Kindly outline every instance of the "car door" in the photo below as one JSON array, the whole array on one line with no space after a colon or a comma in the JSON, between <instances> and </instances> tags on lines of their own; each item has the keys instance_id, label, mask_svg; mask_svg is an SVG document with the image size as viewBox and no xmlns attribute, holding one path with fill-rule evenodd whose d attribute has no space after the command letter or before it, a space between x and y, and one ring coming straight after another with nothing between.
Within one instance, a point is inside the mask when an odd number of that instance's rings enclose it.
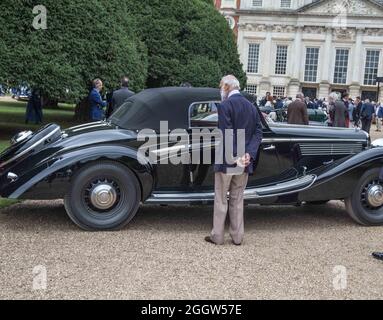
<instances>
[{"instance_id":1,"label":"car door","mask_svg":"<svg viewBox=\"0 0 383 320\"><path fill-rule=\"evenodd\" d=\"M200 163L195 162L189 166L191 183L194 191L199 191L214 190L214 176L215 150L219 141L214 140L217 136L213 133L218 127L218 113L217 115L218 102L200 102L193 104L190 108L190 127L189 131L191 144L190 147L191 158L197 159L198 157L191 155L197 151L202 155L210 154L211 164L203 162L203 156L200 157ZM260 148L258 163L255 175L249 177L249 187L253 187L270 184L276 181L276 177L280 176L281 169L276 145L271 142L274 135L263 120L263 130L264 138ZM198 137L198 132L200 132L200 137Z\"/></svg>"}]
</instances>

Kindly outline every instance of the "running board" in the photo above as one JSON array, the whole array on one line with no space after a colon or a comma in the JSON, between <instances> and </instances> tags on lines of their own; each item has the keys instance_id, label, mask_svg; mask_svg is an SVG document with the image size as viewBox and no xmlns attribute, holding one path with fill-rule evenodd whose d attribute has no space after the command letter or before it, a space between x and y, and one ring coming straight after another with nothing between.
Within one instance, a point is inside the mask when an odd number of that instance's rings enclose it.
<instances>
[{"instance_id":1,"label":"running board","mask_svg":"<svg viewBox=\"0 0 383 320\"><path fill-rule=\"evenodd\" d=\"M317 179L317 175L309 175L292 180L282 183L270 186L258 188L247 189L244 194L244 200L250 200L268 198L285 195L292 194L306 190L313 186ZM158 204L181 203L186 203L210 201L214 201L215 196L214 192L198 193L179 193L155 193L144 203L149 204Z\"/></svg>"}]
</instances>

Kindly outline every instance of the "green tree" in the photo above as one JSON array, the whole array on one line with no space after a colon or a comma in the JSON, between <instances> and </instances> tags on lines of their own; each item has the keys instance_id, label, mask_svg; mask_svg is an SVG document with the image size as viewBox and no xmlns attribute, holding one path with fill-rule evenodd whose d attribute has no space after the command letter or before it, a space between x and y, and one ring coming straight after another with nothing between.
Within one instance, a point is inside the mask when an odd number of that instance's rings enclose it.
<instances>
[{"instance_id":1,"label":"green tree","mask_svg":"<svg viewBox=\"0 0 383 320\"><path fill-rule=\"evenodd\" d=\"M228 74L234 74L240 79L242 86L246 86L246 76L239 59L235 38L225 19L215 8L211 0L185 0L181 1L167 0L128 0L130 11L136 18L137 27L139 35L146 45L148 49L149 65L147 85L151 87L156 87L172 85L178 85L183 82L188 81L195 85L217 86L221 76Z\"/></svg>"},{"instance_id":2,"label":"green tree","mask_svg":"<svg viewBox=\"0 0 383 320\"><path fill-rule=\"evenodd\" d=\"M0 67L0 81L9 81L15 85L26 80L33 88L38 88L45 94L54 99L76 100L87 95L87 84L94 78L99 77L104 80L107 87L112 88L116 87L122 74L128 74L132 76L132 87L136 90L144 89L147 76L147 58L146 47L137 37L135 32L131 27L133 19L126 14L126 10L120 10L121 6L120 1L114 0L103 1L91 0L37 0L2 0L0 6L0 33L3 39L0 43L0 48L2 57ZM48 11L48 30L35 30L31 24L35 16L32 12L33 6L44 4Z\"/></svg>"},{"instance_id":3,"label":"green tree","mask_svg":"<svg viewBox=\"0 0 383 320\"><path fill-rule=\"evenodd\" d=\"M216 87L221 77L226 74L235 74L244 86L246 82L246 77L241 65L234 36L223 16L215 9L212 1L207 0L20 0L1 0L0 5L0 82L16 85L25 80L33 87L38 88L51 99L61 99L77 101L87 95L89 81L97 77L102 78L108 88L116 88L121 74L129 74L133 91L138 91L146 87L176 86L185 81L191 82L193 86L209 86ZM48 11L48 30L36 30L31 26L35 15L31 12L35 5L44 5Z\"/></svg>"}]
</instances>

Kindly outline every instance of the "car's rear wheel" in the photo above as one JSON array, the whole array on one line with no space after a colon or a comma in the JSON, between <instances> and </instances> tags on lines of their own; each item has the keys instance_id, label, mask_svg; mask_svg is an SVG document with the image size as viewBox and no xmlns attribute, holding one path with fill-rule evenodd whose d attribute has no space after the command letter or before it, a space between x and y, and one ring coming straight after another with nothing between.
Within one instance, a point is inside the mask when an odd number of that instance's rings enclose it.
<instances>
[{"instance_id":1,"label":"car's rear wheel","mask_svg":"<svg viewBox=\"0 0 383 320\"><path fill-rule=\"evenodd\" d=\"M118 163L112 162L99 162L85 166L76 173L72 180L70 189L65 198L65 207L68 214L72 221L81 228L88 231L100 231L117 230L123 228L133 219L137 212L140 204L140 186L138 181L134 174L126 167Z\"/></svg>"},{"instance_id":2,"label":"car's rear wheel","mask_svg":"<svg viewBox=\"0 0 383 320\"><path fill-rule=\"evenodd\" d=\"M368 171L361 177L352 195L347 199L345 199L346 208L351 218L359 224L367 226L378 226L383 225L383 183L379 180L380 168L376 168Z\"/></svg>"}]
</instances>

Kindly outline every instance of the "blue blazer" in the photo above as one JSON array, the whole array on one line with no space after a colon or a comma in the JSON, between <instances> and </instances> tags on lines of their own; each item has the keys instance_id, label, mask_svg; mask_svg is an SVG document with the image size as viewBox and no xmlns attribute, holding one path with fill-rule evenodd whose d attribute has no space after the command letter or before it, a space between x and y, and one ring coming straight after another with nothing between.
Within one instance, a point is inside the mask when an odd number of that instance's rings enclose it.
<instances>
[{"instance_id":1,"label":"blue blazer","mask_svg":"<svg viewBox=\"0 0 383 320\"><path fill-rule=\"evenodd\" d=\"M103 109L107 106L107 102L103 101L101 96L98 90L94 88L90 93L89 98L91 113L91 120L94 121L99 121L104 119L105 115Z\"/></svg>"},{"instance_id":2,"label":"blue blazer","mask_svg":"<svg viewBox=\"0 0 383 320\"><path fill-rule=\"evenodd\" d=\"M237 137L237 130L241 129L245 129L245 147L246 153L250 154L253 163L247 167L245 172L252 174L254 173L254 165L258 158L260 146L263 138L263 129L261 119L256 107L240 94L235 94L223 102L218 106L219 124L219 128L223 134L223 143L221 146L221 152L223 149L224 155L223 164L215 164L215 172L228 173L227 168L235 168L236 165L228 165L225 156L225 129L233 129L234 137L234 146L233 144L234 157L238 156L236 153L238 144Z\"/></svg>"}]
</instances>

